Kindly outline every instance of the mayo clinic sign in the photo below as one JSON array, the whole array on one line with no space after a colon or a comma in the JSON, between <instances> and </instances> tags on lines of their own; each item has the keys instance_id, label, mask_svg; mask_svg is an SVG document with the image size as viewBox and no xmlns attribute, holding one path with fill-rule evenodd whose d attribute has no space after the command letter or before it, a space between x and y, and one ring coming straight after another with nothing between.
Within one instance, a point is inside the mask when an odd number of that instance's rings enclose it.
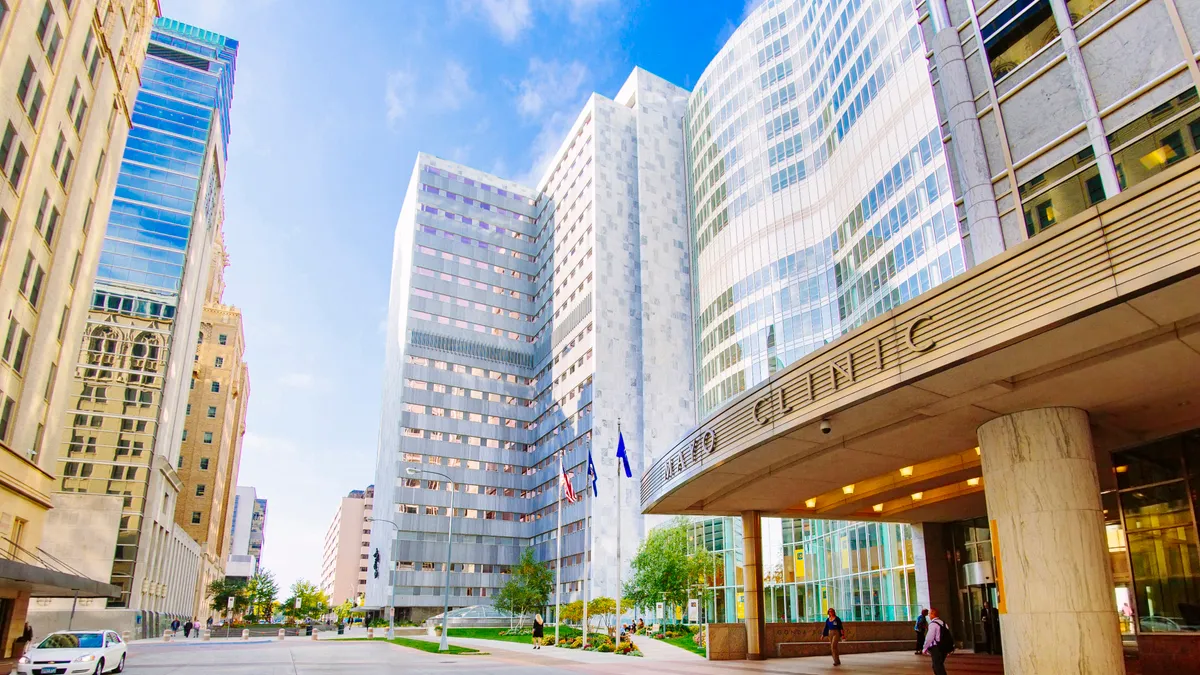
<instances>
[{"instance_id":1,"label":"mayo clinic sign","mask_svg":"<svg viewBox=\"0 0 1200 675\"><path fill-rule=\"evenodd\" d=\"M865 377L886 372L889 359L898 366L897 356L903 352L918 354L930 351L938 345L935 340L921 337L922 331L934 318L926 314L917 317L905 325L879 335L869 340L856 342L799 372L789 372L780 377L773 387L750 404L754 421L760 426L766 426L788 414L816 403ZM714 420L708 427L698 430L690 442L676 448L662 463L665 483L687 469L697 465L717 451L718 439Z\"/></svg>"}]
</instances>

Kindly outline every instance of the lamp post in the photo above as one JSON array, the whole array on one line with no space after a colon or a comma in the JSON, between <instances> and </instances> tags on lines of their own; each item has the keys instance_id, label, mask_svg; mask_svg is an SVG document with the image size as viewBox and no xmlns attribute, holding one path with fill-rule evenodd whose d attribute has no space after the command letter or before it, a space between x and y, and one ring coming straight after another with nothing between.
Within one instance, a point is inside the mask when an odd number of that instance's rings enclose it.
<instances>
[{"instance_id":1,"label":"lamp post","mask_svg":"<svg viewBox=\"0 0 1200 675\"><path fill-rule=\"evenodd\" d=\"M391 589L390 578L389 579L389 599L388 608L389 612L388 619L388 627L386 639L391 640L395 638L394 625L394 593ZM368 522L382 522L390 524L399 532L401 527L392 520L377 518L368 518ZM378 549L376 548L375 573L378 577L378 558L377 560Z\"/></svg>"},{"instance_id":2,"label":"lamp post","mask_svg":"<svg viewBox=\"0 0 1200 675\"><path fill-rule=\"evenodd\" d=\"M439 652L449 652L447 637L448 607L450 592L450 582L453 522L455 483L448 475L438 472L407 467L406 473L413 476L420 475L433 475L443 478L449 486L451 494L449 502L448 525L447 558L445 576L444 609L441 636L439 647Z\"/></svg>"}]
</instances>

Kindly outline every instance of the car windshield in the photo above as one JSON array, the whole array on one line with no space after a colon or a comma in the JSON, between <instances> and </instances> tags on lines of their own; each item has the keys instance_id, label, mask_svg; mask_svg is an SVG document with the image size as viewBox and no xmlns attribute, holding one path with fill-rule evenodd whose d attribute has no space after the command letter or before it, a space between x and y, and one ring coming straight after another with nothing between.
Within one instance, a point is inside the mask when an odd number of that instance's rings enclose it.
<instances>
[{"instance_id":1,"label":"car windshield","mask_svg":"<svg viewBox=\"0 0 1200 675\"><path fill-rule=\"evenodd\" d=\"M80 648L87 649L103 647L103 635L98 633L56 633L46 637L37 647L41 649L76 649Z\"/></svg>"}]
</instances>

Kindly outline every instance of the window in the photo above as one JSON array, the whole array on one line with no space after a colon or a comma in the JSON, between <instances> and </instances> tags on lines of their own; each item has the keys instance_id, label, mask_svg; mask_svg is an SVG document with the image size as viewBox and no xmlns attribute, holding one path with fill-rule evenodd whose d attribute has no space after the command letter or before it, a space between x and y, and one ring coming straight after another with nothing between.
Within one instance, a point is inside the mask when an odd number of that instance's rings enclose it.
<instances>
[{"instance_id":1,"label":"window","mask_svg":"<svg viewBox=\"0 0 1200 675\"><path fill-rule=\"evenodd\" d=\"M1001 12L981 30L989 65L994 79L998 80L1014 70L1046 45L1059 36L1049 0L1018 0Z\"/></svg>"},{"instance_id":2,"label":"window","mask_svg":"<svg viewBox=\"0 0 1200 675\"><path fill-rule=\"evenodd\" d=\"M60 182L66 190L68 183L75 158L72 151L68 149L60 174L59 173Z\"/></svg>"},{"instance_id":3,"label":"window","mask_svg":"<svg viewBox=\"0 0 1200 675\"><path fill-rule=\"evenodd\" d=\"M192 524L200 524L201 520L201 512L192 512L191 520Z\"/></svg>"},{"instance_id":4,"label":"window","mask_svg":"<svg viewBox=\"0 0 1200 675\"><path fill-rule=\"evenodd\" d=\"M22 142L18 147L11 171L9 175L9 182L15 190L18 187L28 159L28 151Z\"/></svg>"},{"instance_id":5,"label":"window","mask_svg":"<svg viewBox=\"0 0 1200 675\"><path fill-rule=\"evenodd\" d=\"M206 487L204 484L197 484L195 491L195 496L205 496Z\"/></svg>"},{"instance_id":6,"label":"window","mask_svg":"<svg viewBox=\"0 0 1200 675\"><path fill-rule=\"evenodd\" d=\"M19 282L19 290L22 295L28 296L28 287L34 263L34 258L31 252L27 252L27 256Z\"/></svg>"},{"instance_id":7,"label":"window","mask_svg":"<svg viewBox=\"0 0 1200 675\"><path fill-rule=\"evenodd\" d=\"M16 139L16 131L12 124L8 123L3 139L0 143L0 170L7 174L9 170L9 160L11 159L13 147Z\"/></svg>"},{"instance_id":8,"label":"window","mask_svg":"<svg viewBox=\"0 0 1200 675\"><path fill-rule=\"evenodd\" d=\"M203 444L212 444L213 436L212 432L207 431L203 433Z\"/></svg>"},{"instance_id":9,"label":"window","mask_svg":"<svg viewBox=\"0 0 1200 675\"><path fill-rule=\"evenodd\" d=\"M77 286L78 276L81 264L81 253L77 251L74 261L70 278L70 283L72 287Z\"/></svg>"},{"instance_id":10,"label":"window","mask_svg":"<svg viewBox=\"0 0 1200 675\"><path fill-rule=\"evenodd\" d=\"M14 355L12 363L14 370L18 373L22 373L26 351L29 342L31 338L30 334L22 328L20 339L18 341L16 351Z\"/></svg>"},{"instance_id":11,"label":"window","mask_svg":"<svg viewBox=\"0 0 1200 675\"><path fill-rule=\"evenodd\" d=\"M188 436L188 432L185 428L182 433L182 437L181 439L182 441L186 441Z\"/></svg>"},{"instance_id":12,"label":"window","mask_svg":"<svg viewBox=\"0 0 1200 675\"><path fill-rule=\"evenodd\" d=\"M222 345L226 345L227 343L227 336L224 334L219 334L218 339L219 344Z\"/></svg>"},{"instance_id":13,"label":"window","mask_svg":"<svg viewBox=\"0 0 1200 675\"><path fill-rule=\"evenodd\" d=\"M219 368L223 367L223 361L224 361L223 357L216 357L214 363L214 367Z\"/></svg>"},{"instance_id":14,"label":"window","mask_svg":"<svg viewBox=\"0 0 1200 675\"><path fill-rule=\"evenodd\" d=\"M69 116L73 114L75 109L75 105L79 97L81 87L77 78L73 84L68 100L66 108L68 115Z\"/></svg>"},{"instance_id":15,"label":"window","mask_svg":"<svg viewBox=\"0 0 1200 675\"><path fill-rule=\"evenodd\" d=\"M190 415L191 413L191 407L192 407L190 403L189 402L186 406L185 411L185 415Z\"/></svg>"},{"instance_id":16,"label":"window","mask_svg":"<svg viewBox=\"0 0 1200 675\"><path fill-rule=\"evenodd\" d=\"M29 301L36 310L38 306L45 274L43 268L39 265L34 273L33 282L30 290Z\"/></svg>"},{"instance_id":17,"label":"window","mask_svg":"<svg viewBox=\"0 0 1200 675\"><path fill-rule=\"evenodd\" d=\"M207 417L211 419L216 418L217 410L216 406L209 406L207 412Z\"/></svg>"},{"instance_id":18,"label":"window","mask_svg":"<svg viewBox=\"0 0 1200 675\"><path fill-rule=\"evenodd\" d=\"M80 103L79 109L76 112L74 120L74 127L77 133L82 133L82 129L88 108L88 102L85 100ZM103 154L101 160L101 167L103 164Z\"/></svg>"},{"instance_id":19,"label":"window","mask_svg":"<svg viewBox=\"0 0 1200 675\"><path fill-rule=\"evenodd\" d=\"M51 209L50 217L44 232L44 239L48 247L53 247L54 237L61 215L56 206Z\"/></svg>"},{"instance_id":20,"label":"window","mask_svg":"<svg viewBox=\"0 0 1200 675\"><path fill-rule=\"evenodd\" d=\"M51 162L53 168L57 173L65 146L65 136L60 132L57 139L54 152L53 151Z\"/></svg>"},{"instance_id":21,"label":"window","mask_svg":"<svg viewBox=\"0 0 1200 675\"><path fill-rule=\"evenodd\" d=\"M8 442L11 429L12 414L15 402L12 398L5 396L3 404L0 408L0 441Z\"/></svg>"},{"instance_id":22,"label":"window","mask_svg":"<svg viewBox=\"0 0 1200 675\"><path fill-rule=\"evenodd\" d=\"M57 53L61 46L63 38L63 35L58 26L55 26L46 54L48 61L52 66L56 58Z\"/></svg>"},{"instance_id":23,"label":"window","mask_svg":"<svg viewBox=\"0 0 1200 675\"><path fill-rule=\"evenodd\" d=\"M199 466L201 470L208 470L209 466L209 458L201 458L200 461Z\"/></svg>"},{"instance_id":24,"label":"window","mask_svg":"<svg viewBox=\"0 0 1200 675\"><path fill-rule=\"evenodd\" d=\"M34 65L28 58L25 66L16 91L17 97L24 109L28 109L28 98L36 71Z\"/></svg>"},{"instance_id":25,"label":"window","mask_svg":"<svg viewBox=\"0 0 1200 675\"><path fill-rule=\"evenodd\" d=\"M40 110L45 100L46 93L40 81L37 85L31 101L27 111L28 118L32 125L36 126L40 114Z\"/></svg>"},{"instance_id":26,"label":"window","mask_svg":"<svg viewBox=\"0 0 1200 675\"><path fill-rule=\"evenodd\" d=\"M210 391L213 393L220 393L220 382L216 381L211 381Z\"/></svg>"},{"instance_id":27,"label":"window","mask_svg":"<svg viewBox=\"0 0 1200 675\"><path fill-rule=\"evenodd\" d=\"M53 8L49 0L47 0L44 5L41 17L37 26L36 33L39 42L44 46L46 42L54 16Z\"/></svg>"}]
</instances>

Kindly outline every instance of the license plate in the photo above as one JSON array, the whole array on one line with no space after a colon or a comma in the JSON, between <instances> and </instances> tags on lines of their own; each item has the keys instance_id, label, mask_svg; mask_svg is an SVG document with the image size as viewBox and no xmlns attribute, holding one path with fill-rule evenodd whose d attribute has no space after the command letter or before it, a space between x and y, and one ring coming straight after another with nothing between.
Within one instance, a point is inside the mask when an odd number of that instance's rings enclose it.
<instances>
[{"instance_id":1,"label":"license plate","mask_svg":"<svg viewBox=\"0 0 1200 675\"><path fill-rule=\"evenodd\" d=\"M55 675L58 671L57 667L45 667L40 670L41 675Z\"/></svg>"}]
</instances>

